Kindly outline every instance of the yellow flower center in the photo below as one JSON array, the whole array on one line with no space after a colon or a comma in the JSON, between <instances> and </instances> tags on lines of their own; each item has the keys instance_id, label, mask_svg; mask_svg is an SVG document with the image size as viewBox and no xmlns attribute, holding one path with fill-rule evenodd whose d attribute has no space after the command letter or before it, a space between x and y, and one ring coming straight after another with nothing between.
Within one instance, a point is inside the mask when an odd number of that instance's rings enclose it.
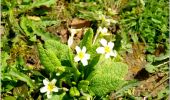
<instances>
[{"instance_id":1,"label":"yellow flower center","mask_svg":"<svg viewBox=\"0 0 170 100\"><path fill-rule=\"evenodd\" d=\"M50 92L55 88L55 85L51 83L49 83L47 87Z\"/></svg>"},{"instance_id":2,"label":"yellow flower center","mask_svg":"<svg viewBox=\"0 0 170 100\"><path fill-rule=\"evenodd\" d=\"M111 50L109 46L105 46L105 48L104 49L106 53L109 53Z\"/></svg>"},{"instance_id":3,"label":"yellow flower center","mask_svg":"<svg viewBox=\"0 0 170 100\"><path fill-rule=\"evenodd\" d=\"M79 52L78 57L81 59L85 58L84 57L84 53L83 52Z\"/></svg>"}]
</instances>

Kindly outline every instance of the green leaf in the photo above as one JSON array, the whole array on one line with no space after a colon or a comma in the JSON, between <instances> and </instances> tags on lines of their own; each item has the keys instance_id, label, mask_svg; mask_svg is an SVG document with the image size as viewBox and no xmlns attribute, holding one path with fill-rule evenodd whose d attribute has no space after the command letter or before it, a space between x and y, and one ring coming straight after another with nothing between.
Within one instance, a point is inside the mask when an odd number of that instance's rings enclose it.
<instances>
[{"instance_id":1,"label":"green leaf","mask_svg":"<svg viewBox=\"0 0 170 100\"><path fill-rule=\"evenodd\" d=\"M40 21L42 20L38 21L36 21L26 18L28 17L22 16L21 18L20 25L24 32L25 32L26 36L30 38L30 40L35 41L36 39L35 35L41 36L40 37L44 40L53 39L57 39L57 37L53 36L51 36L53 35L45 31L46 27L50 25L50 24L54 24L55 23L54 21L50 21L46 20L47 21ZM56 22L57 24L57 21Z\"/></svg>"},{"instance_id":2,"label":"green leaf","mask_svg":"<svg viewBox=\"0 0 170 100\"><path fill-rule=\"evenodd\" d=\"M43 48L42 44L38 44L39 57L42 64L48 72L52 72L56 71L56 68L62 65L61 64L61 63L55 54L52 50L47 50Z\"/></svg>"},{"instance_id":3,"label":"green leaf","mask_svg":"<svg viewBox=\"0 0 170 100\"><path fill-rule=\"evenodd\" d=\"M101 96L105 95L110 92L122 86L125 82L123 79L125 75L126 75L128 70L128 66L126 64L119 62L114 62L110 59L105 59L103 60L101 56L101 59L99 61L95 67L94 65L94 71L90 73L90 74L87 79L90 82L89 89L90 90L96 94L96 95Z\"/></svg>"},{"instance_id":4,"label":"green leaf","mask_svg":"<svg viewBox=\"0 0 170 100\"><path fill-rule=\"evenodd\" d=\"M156 66L155 66L150 63L149 63L145 65L146 72L147 71L150 73L154 73L156 69Z\"/></svg>"},{"instance_id":5,"label":"green leaf","mask_svg":"<svg viewBox=\"0 0 170 100\"><path fill-rule=\"evenodd\" d=\"M115 99L120 97L124 95L124 93L130 89L131 89L139 85L140 82L139 82L135 80L131 80L129 81L120 88L121 89L116 90L116 92L114 92L115 98Z\"/></svg>"},{"instance_id":6,"label":"green leaf","mask_svg":"<svg viewBox=\"0 0 170 100\"><path fill-rule=\"evenodd\" d=\"M87 49L90 49L92 46L92 42L94 33L92 28L90 28L86 31L85 35L82 40L80 44L80 47L86 46Z\"/></svg>"},{"instance_id":7,"label":"green leaf","mask_svg":"<svg viewBox=\"0 0 170 100\"><path fill-rule=\"evenodd\" d=\"M13 96L8 96L4 97L4 100L15 100L17 99Z\"/></svg>"},{"instance_id":8,"label":"green leaf","mask_svg":"<svg viewBox=\"0 0 170 100\"><path fill-rule=\"evenodd\" d=\"M156 24L161 24L161 21L157 20L158 19L151 18L152 21Z\"/></svg>"},{"instance_id":9,"label":"green leaf","mask_svg":"<svg viewBox=\"0 0 170 100\"><path fill-rule=\"evenodd\" d=\"M34 1L34 2L27 5L19 5L20 9L23 9L19 12L21 13L24 12L28 10L30 10L34 8L39 8L41 6L45 6L49 7L53 4L55 4L57 0L38 0Z\"/></svg>"},{"instance_id":10,"label":"green leaf","mask_svg":"<svg viewBox=\"0 0 170 100\"><path fill-rule=\"evenodd\" d=\"M138 37L136 33L132 33L134 34L131 34L131 37L134 43L137 43L138 41Z\"/></svg>"},{"instance_id":11,"label":"green leaf","mask_svg":"<svg viewBox=\"0 0 170 100\"><path fill-rule=\"evenodd\" d=\"M73 53L70 48L66 45L59 42L60 41L51 40L47 40L45 43L45 48L48 50L52 50L60 61L62 66L73 67L73 70L72 70L75 75L74 77L76 81L77 79L78 81L79 74L80 76L80 73L77 68L74 62Z\"/></svg>"},{"instance_id":12,"label":"green leaf","mask_svg":"<svg viewBox=\"0 0 170 100\"><path fill-rule=\"evenodd\" d=\"M72 53L67 45L63 44L58 41L53 40L49 40L45 42L45 48L48 50L52 50L61 62L63 66L67 66L70 65L70 56L73 56L73 53Z\"/></svg>"},{"instance_id":13,"label":"green leaf","mask_svg":"<svg viewBox=\"0 0 170 100\"><path fill-rule=\"evenodd\" d=\"M163 60L168 59L170 54L170 50L167 50L165 54L160 54L160 56L159 57L155 57L154 61L155 59L155 61L159 61Z\"/></svg>"},{"instance_id":14,"label":"green leaf","mask_svg":"<svg viewBox=\"0 0 170 100\"><path fill-rule=\"evenodd\" d=\"M23 30L27 36L33 36L32 32L29 32L29 31L32 31L28 29L28 27L31 23L26 17L21 17L20 25ZM30 28L30 27L29 28Z\"/></svg>"},{"instance_id":15,"label":"green leaf","mask_svg":"<svg viewBox=\"0 0 170 100\"><path fill-rule=\"evenodd\" d=\"M49 26L55 25L59 25L60 23L60 21L53 20L43 19L42 20L37 22L39 25L40 23L43 29L44 27L44 29Z\"/></svg>"},{"instance_id":16,"label":"green leaf","mask_svg":"<svg viewBox=\"0 0 170 100\"><path fill-rule=\"evenodd\" d=\"M17 78L17 79L25 82L32 88L34 87L34 84L30 77L29 77L26 75L14 69L10 70L9 74L14 77Z\"/></svg>"}]
</instances>

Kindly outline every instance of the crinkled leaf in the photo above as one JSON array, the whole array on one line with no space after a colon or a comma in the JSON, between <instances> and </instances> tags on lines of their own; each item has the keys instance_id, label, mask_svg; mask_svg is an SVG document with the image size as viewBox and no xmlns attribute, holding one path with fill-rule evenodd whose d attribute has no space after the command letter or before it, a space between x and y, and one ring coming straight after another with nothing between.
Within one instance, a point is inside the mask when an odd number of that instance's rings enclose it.
<instances>
[{"instance_id":1,"label":"crinkled leaf","mask_svg":"<svg viewBox=\"0 0 170 100\"><path fill-rule=\"evenodd\" d=\"M74 56L73 55L72 51L71 53L69 47L67 45L63 44L58 41L53 40L49 40L45 42L45 48L48 50L53 50L53 51L60 60L63 66L71 65L70 64L70 56Z\"/></svg>"},{"instance_id":2,"label":"crinkled leaf","mask_svg":"<svg viewBox=\"0 0 170 100\"><path fill-rule=\"evenodd\" d=\"M42 64L48 72L52 72L56 71L57 66L61 66L61 64L59 60L55 54L52 50L48 50L44 49L42 45L40 44L38 44L39 57Z\"/></svg>"},{"instance_id":3,"label":"crinkled leaf","mask_svg":"<svg viewBox=\"0 0 170 100\"><path fill-rule=\"evenodd\" d=\"M75 78L74 76L75 80L79 79L76 77L79 77L80 73L76 67L75 63L73 62L74 60L73 56L73 52L71 50L67 45L63 44L58 41L53 40L49 40L45 42L45 48L48 50L52 50L61 62L61 64L62 66L73 67L73 71L74 69L73 73L75 73Z\"/></svg>"},{"instance_id":4,"label":"crinkled leaf","mask_svg":"<svg viewBox=\"0 0 170 100\"><path fill-rule=\"evenodd\" d=\"M32 89L34 86L34 84L30 77L29 77L26 75L16 70L12 69L9 73L10 75L18 79L19 80L26 82Z\"/></svg>"},{"instance_id":5,"label":"crinkled leaf","mask_svg":"<svg viewBox=\"0 0 170 100\"><path fill-rule=\"evenodd\" d=\"M96 66L94 66L94 72L93 70L89 76L88 76L87 80L91 81L90 82L89 89L90 90L96 94L96 95L101 96L102 96L118 88L123 85L123 84L125 81L123 79L126 74L127 74L128 68L126 64L119 62L114 62L110 59L103 59L105 60L100 59Z\"/></svg>"}]
</instances>

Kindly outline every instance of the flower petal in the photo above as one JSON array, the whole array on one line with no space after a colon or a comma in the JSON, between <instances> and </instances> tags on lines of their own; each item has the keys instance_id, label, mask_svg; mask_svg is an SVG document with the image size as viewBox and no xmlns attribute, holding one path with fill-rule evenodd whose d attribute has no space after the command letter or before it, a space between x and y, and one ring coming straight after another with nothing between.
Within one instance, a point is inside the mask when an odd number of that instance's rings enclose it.
<instances>
[{"instance_id":1,"label":"flower petal","mask_svg":"<svg viewBox=\"0 0 170 100\"><path fill-rule=\"evenodd\" d=\"M112 50L114 46L114 43L113 42L109 42L108 45Z\"/></svg>"},{"instance_id":2,"label":"flower petal","mask_svg":"<svg viewBox=\"0 0 170 100\"><path fill-rule=\"evenodd\" d=\"M105 39L101 39L100 42L103 46L107 46L107 41Z\"/></svg>"},{"instance_id":3,"label":"flower petal","mask_svg":"<svg viewBox=\"0 0 170 100\"><path fill-rule=\"evenodd\" d=\"M47 91L47 95L53 93L51 91Z\"/></svg>"},{"instance_id":4,"label":"flower petal","mask_svg":"<svg viewBox=\"0 0 170 100\"><path fill-rule=\"evenodd\" d=\"M76 57L75 55L74 60L76 62L80 61L80 59L77 55Z\"/></svg>"},{"instance_id":5,"label":"flower petal","mask_svg":"<svg viewBox=\"0 0 170 100\"><path fill-rule=\"evenodd\" d=\"M70 36L67 43L69 47L71 47L73 43L74 39L73 40L73 36Z\"/></svg>"},{"instance_id":6,"label":"flower petal","mask_svg":"<svg viewBox=\"0 0 170 100\"><path fill-rule=\"evenodd\" d=\"M105 26L104 28L103 28L101 33L104 34L106 34L108 30Z\"/></svg>"},{"instance_id":7,"label":"flower petal","mask_svg":"<svg viewBox=\"0 0 170 100\"><path fill-rule=\"evenodd\" d=\"M87 47L83 46L82 51L84 54L86 52L86 48Z\"/></svg>"},{"instance_id":8,"label":"flower petal","mask_svg":"<svg viewBox=\"0 0 170 100\"><path fill-rule=\"evenodd\" d=\"M47 97L49 100L52 96L52 94L48 93L47 92Z\"/></svg>"},{"instance_id":9,"label":"flower petal","mask_svg":"<svg viewBox=\"0 0 170 100\"><path fill-rule=\"evenodd\" d=\"M58 92L59 88L57 87L56 86L53 90L54 92Z\"/></svg>"},{"instance_id":10,"label":"flower petal","mask_svg":"<svg viewBox=\"0 0 170 100\"><path fill-rule=\"evenodd\" d=\"M40 92L43 93L47 92L47 87L45 86L41 88L40 87Z\"/></svg>"},{"instance_id":11,"label":"flower petal","mask_svg":"<svg viewBox=\"0 0 170 100\"><path fill-rule=\"evenodd\" d=\"M110 55L116 57L117 56L117 52L115 50L111 52Z\"/></svg>"},{"instance_id":12,"label":"flower petal","mask_svg":"<svg viewBox=\"0 0 170 100\"><path fill-rule=\"evenodd\" d=\"M49 81L47 78L43 80L43 84L46 85L48 85Z\"/></svg>"},{"instance_id":13,"label":"flower petal","mask_svg":"<svg viewBox=\"0 0 170 100\"><path fill-rule=\"evenodd\" d=\"M69 29L69 30L71 34L75 34L77 32L76 29Z\"/></svg>"},{"instance_id":14,"label":"flower petal","mask_svg":"<svg viewBox=\"0 0 170 100\"><path fill-rule=\"evenodd\" d=\"M98 47L96 50L97 53L104 54L105 52L104 47Z\"/></svg>"},{"instance_id":15,"label":"flower petal","mask_svg":"<svg viewBox=\"0 0 170 100\"><path fill-rule=\"evenodd\" d=\"M76 46L76 48L75 48L77 53L79 53L81 51L80 47Z\"/></svg>"},{"instance_id":16,"label":"flower petal","mask_svg":"<svg viewBox=\"0 0 170 100\"><path fill-rule=\"evenodd\" d=\"M57 80L55 79L54 79L50 82L53 84L55 84Z\"/></svg>"},{"instance_id":17,"label":"flower petal","mask_svg":"<svg viewBox=\"0 0 170 100\"><path fill-rule=\"evenodd\" d=\"M106 53L108 54L105 54L105 58L109 58L110 57L110 53Z\"/></svg>"},{"instance_id":18,"label":"flower petal","mask_svg":"<svg viewBox=\"0 0 170 100\"><path fill-rule=\"evenodd\" d=\"M85 59L90 59L90 54L85 54Z\"/></svg>"},{"instance_id":19,"label":"flower petal","mask_svg":"<svg viewBox=\"0 0 170 100\"><path fill-rule=\"evenodd\" d=\"M87 59L82 59L81 61L83 65L84 66L88 65Z\"/></svg>"}]
</instances>

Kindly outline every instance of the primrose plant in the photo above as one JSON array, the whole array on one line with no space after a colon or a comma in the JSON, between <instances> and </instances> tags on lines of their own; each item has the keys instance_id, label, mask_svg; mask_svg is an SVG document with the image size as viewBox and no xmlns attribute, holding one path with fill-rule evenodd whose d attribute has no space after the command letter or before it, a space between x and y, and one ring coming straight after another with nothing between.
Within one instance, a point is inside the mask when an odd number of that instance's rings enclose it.
<instances>
[{"instance_id":1,"label":"primrose plant","mask_svg":"<svg viewBox=\"0 0 170 100\"><path fill-rule=\"evenodd\" d=\"M93 29L89 28L85 33L83 38L79 44L74 48L76 49L72 49L67 45L63 44L58 41L54 40L47 40L44 44L40 43L38 43L39 58L47 74L49 74L48 78L43 80L42 82L44 86L40 88L40 92L43 93L47 93L47 98L53 100L57 99L58 100L64 100L62 99L71 100L81 99L86 100L99 99L106 96L112 91L119 89L123 85L127 82L124 79L125 74L126 76L127 70L127 65L123 63L119 60L115 60L118 54L115 49L114 51L113 49L114 47L114 43L110 41L108 42L106 39L98 37L96 38L96 42L92 43L94 40L94 34ZM51 79L51 83L48 79ZM46 98L45 96L44 94L44 98ZM102 46L99 45L101 44ZM57 77L56 75L57 72Z\"/></svg>"}]
</instances>

